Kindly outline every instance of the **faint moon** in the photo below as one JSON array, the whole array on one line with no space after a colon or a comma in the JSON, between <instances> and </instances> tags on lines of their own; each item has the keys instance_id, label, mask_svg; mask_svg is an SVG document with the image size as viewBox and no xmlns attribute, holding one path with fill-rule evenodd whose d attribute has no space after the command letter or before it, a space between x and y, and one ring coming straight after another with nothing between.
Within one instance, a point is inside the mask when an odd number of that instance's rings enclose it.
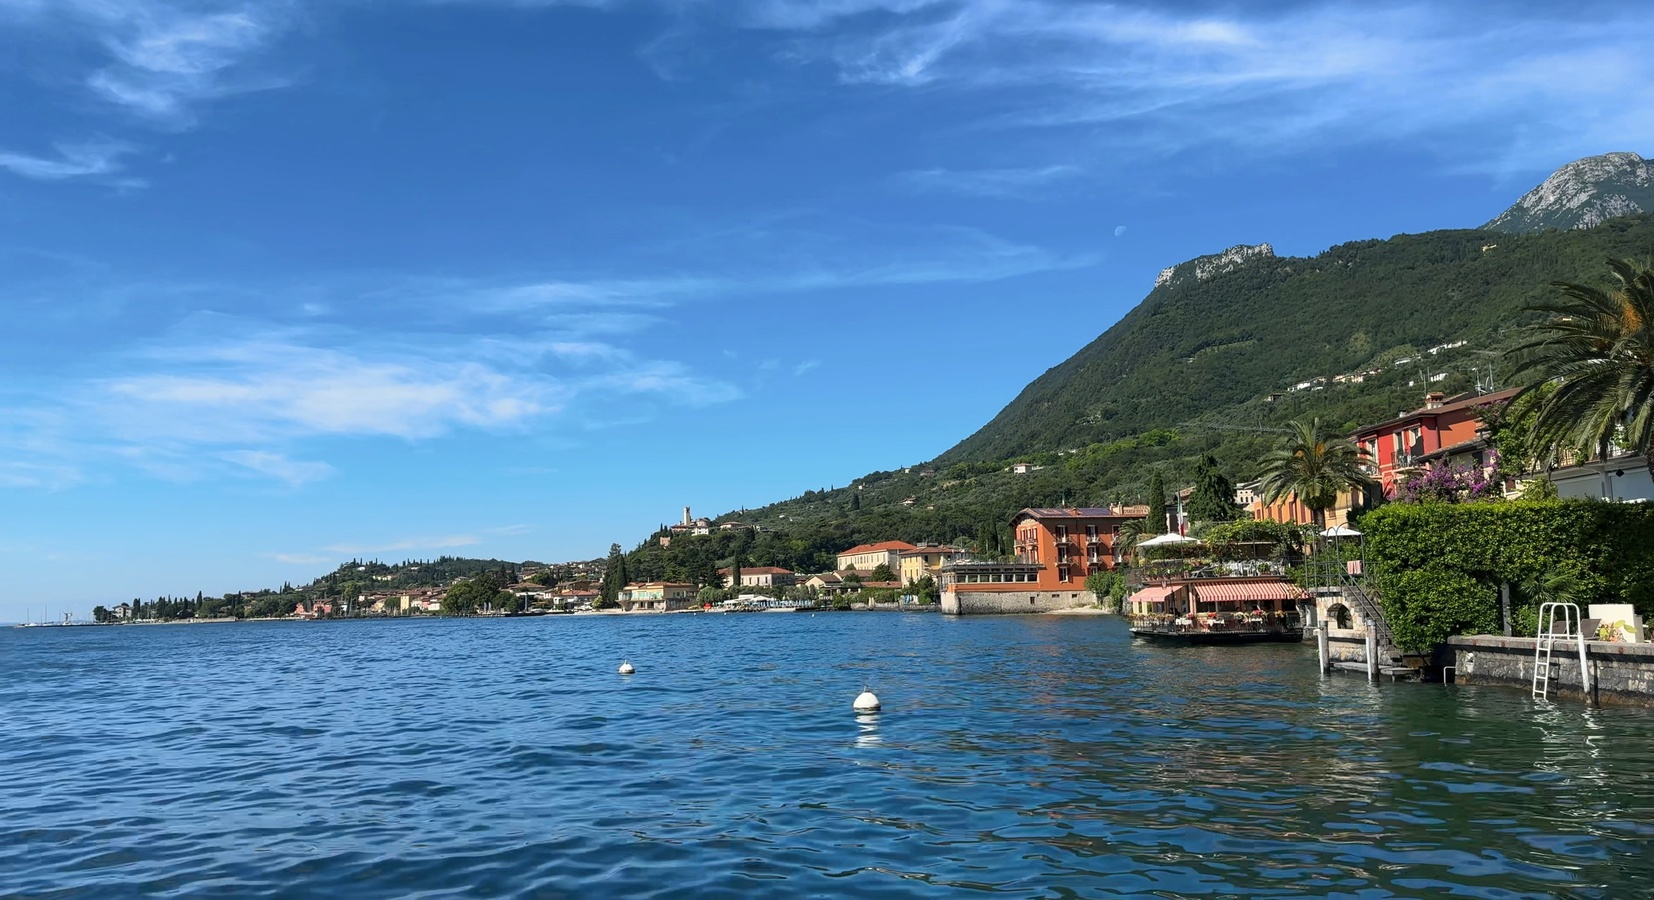
<instances>
[{"instance_id":1,"label":"faint moon","mask_svg":"<svg viewBox=\"0 0 1654 900\"><path fill-rule=\"evenodd\" d=\"M1113 234L1117 237L1123 236L1127 230L1126 226L1122 225L1114 227Z\"/></svg>"}]
</instances>

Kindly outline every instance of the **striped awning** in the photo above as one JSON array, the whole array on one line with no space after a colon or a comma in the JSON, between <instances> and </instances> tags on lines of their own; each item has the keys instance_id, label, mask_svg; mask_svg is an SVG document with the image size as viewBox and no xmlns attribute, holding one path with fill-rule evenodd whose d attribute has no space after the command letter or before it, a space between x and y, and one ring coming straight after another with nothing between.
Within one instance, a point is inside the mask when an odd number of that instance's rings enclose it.
<instances>
[{"instance_id":1,"label":"striped awning","mask_svg":"<svg viewBox=\"0 0 1654 900\"><path fill-rule=\"evenodd\" d=\"M1306 596L1302 590L1290 582L1269 581L1265 582L1215 582L1194 584L1194 588L1201 602L1206 603L1234 602L1244 604L1282 600L1295 601Z\"/></svg>"},{"instance_id":2,"label":"striped awning","mask_svg":"<svg viewBox=\"0 0 1654 900\"><path fill-rule=\"evenodd\" d=\"M1177 590L1178 586L1150 586L1140 590L1130 596L1129 602L1154 603L1163 603L1171 593Z\"/></svg>"}]
</instances>

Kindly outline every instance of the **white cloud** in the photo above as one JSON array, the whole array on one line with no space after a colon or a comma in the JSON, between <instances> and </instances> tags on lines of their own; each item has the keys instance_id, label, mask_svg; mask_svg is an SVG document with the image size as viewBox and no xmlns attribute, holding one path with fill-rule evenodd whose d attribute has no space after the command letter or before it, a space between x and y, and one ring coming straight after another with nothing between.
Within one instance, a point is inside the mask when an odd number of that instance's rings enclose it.
<instances>
[{"instance_id":1,"label":"white cloud","mask_svg":"<svg viewBox=\"0 0 1654 900\"><path fill-rule=\"evenodd\" d=\"M120 143L85 143L81 144L57 144L55 157L45 157L0 150L0 167L27 178L52 181L113 175L121 170L121 157L132 152L133 147Z\"/></svg>"},{"instance_id":2,"label":"white cloud","mask_svg":"<svg viewBox=\"0 0 1654 900\"><path fill-rule=\"evenodd\" d=\"M563 400L556 385L520 377L469 361L408 358L371 358L333 350L275 341L258 341L236 345L192 348L189 361L165 371L119 377L100 384L103 411L121 437L132 440L169 435L196 441L272 440L321 435L385 435L406 438L432 437L456 427L498 428L516 425L534 416L558 410Z\"/></svg>"},{"instance_id":3,"label":"white cloud","mask_svg":"<svg viewBox=\"0 0 1654 900\"><path fill-rule=\"evenodd\" d=\"M996 198L1027 198L1037 196L1053 184L1076 179L1083 175L1083 170L1074 165L1061 164L1039 167L984 169L959 171L935 168L905 172L897 176L898 181L914 189Z\"/></svg>"},{"instance_id":4,"label":"white cloud","mask_svg":"<svg viewBox=\"0 0 1654 900\"><path fill-rule=\"evenodd\" d=\"M74 37L88 39L102 50L104 59L77 79L96 96L144 118L175 126L192 124L194 105L213 98L278 86L285 82L268 74L248 71L245 65L292 27L297 0L62 0L56 3L7 1L0 6L0 23L39 30L61 27ZM75 53L63 57L78 62L85 56Z\"/></svg>"},{"instance_id":5,"label":"white cloud","mask_svg":"<svg viewBox=\"0 0 1654 900\"><path fill-rule=\"evenodd\" d=\"M753 3L755 23L795 35L788 58L832 63L847 84L881 84L989 95L983 124L1004 128L1083 128L1083 145L1064 144L1076 153L1099 147L1158 155L1191 147L1268 152L1362 141L1436 138L1441 152L1497 164L1555 165L1559 158L1654 142L1654 121L1639 112L1654 101L1654 57L1640 50L1654 41L1654 21L1629 11L1617 16L1581 15L1571 9L1508 11L1490 20L1484 8L1441 5L1394 6L1325 2L1254 11L1235 6L1182 11L1156 6L1050 0L957 0L935 3L869 2L811 4Z\"/></svg>"},{"instance_id":6,"label":"white cloud","mask_svg":"<svg viewBox=\"0 0 1654 900\"><path fill-rule=\"evenodd\" d=\"M322 462L292 460L279 453L254 450L238 450L220 454L222 458L260 474L279 479L295 486L329 477L335 472L334 467Z\"/></svg>"}]
</instances>

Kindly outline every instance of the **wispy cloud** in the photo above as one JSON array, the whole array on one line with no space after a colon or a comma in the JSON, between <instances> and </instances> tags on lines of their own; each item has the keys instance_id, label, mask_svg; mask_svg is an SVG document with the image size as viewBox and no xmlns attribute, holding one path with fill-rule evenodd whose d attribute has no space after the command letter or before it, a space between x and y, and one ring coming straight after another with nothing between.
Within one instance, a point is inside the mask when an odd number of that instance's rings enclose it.
<instances>
[{"instance_id":1,"label":"wispy cloud","mask_svg":"<svg viewBox=\"0 0 1654 900\"><path fill-rule=\"evenodd\" d=\"M322 462L293 460L281 454L268 451L252 450L237 450L221 454L222 458L259 474L275 478L295 486L329 477L335 472L334 467Z\"/></svg>"},{"instance_id":2,"label":"wispy cloud","mask_svg":"<svg viewBox=\"0 0 1654 900\"><path fill-rule=\"evenodd\" d=\"M130 154L135 149L125 143L109 142L105 143L62 144L55 146L56 156L47 157L0 150L0 167L27 178L50 181L91 178L95 179L113 175L121 171L121 157Z\"/></svg>"},{"instance_id":3,"label":"wispy cloud","mask_svg":"<svg viewBox=\"0 0 1654 900\"><path fill-rule=\"evenodd\" d=\"M845 84L874 84L987 94L982 123L997 127L1082 129L1084 145L1157 154L1197 146L1216 152L1240 149L1266 151L1408 137L1442 140L1444 152L1462 152L1472 137L1470 154L1484 162L1518 156L1544 159L1654 141L1654 123L1638 112L1654 100L1654 58L1639 49L1654 41L1654 21L1633 13L1585 16L1564 7L1517 10L1490 20L1482 9L1452 5L1375 6L1326 1L1253 10L1236 7L1176 9L1155 5L1069 0L948 0L904 3L897 0L796 4L777 1L747 3L747 21L794 35L788 58L831 63Z\"/></svg>"},{"instance_id":4,"label":"wispy cloud","mask_svg":"<svg viewBox=\"0 0 1654 900\"><path fill-rule=\"evenodd\" d=\"M895 177L898 182L916 190L995 198L1032 198L1047 192L1051 186L1083 177L1083 170L1075 165L1060 164L1039 167L962 170L935 168L904 172Z\"/></svg>"},{"instance_id":5,"label":"wispy cloud","mask_svg":"<svg viewBox=\"0 0 1654 900\"><path fill-rule=\"evenodd\" d=\"M378 435L413 439L435 436L457 426L491 428L510 426L560 408L563 397L555 384L519 377L470 360L364 355L306 345L275 337L224 345L191 347L187 364L151 361L160 371L115 377L93 387L105 414L121 436L134 441L165 434L197 441L262 441L322 435Z\"/></svg>"},{"instance_id":6,"label":"wispy cloud","mask_svg":"<svg viewBox=\"0 0 1654 900\"><path fill-rule=\"evenodd\" d=\"M145 119L175 127L193 124L195 105L214 98L278 86L286 81L269 73L249 71L246 64L293 26L299 0L60 0L56 2L6 1L0 4L0 25L60 31L100 47L102 59L74 77L94 96ZM84 64L84 53L64 53L65 64Z\"/></svg>"}]
</instances>

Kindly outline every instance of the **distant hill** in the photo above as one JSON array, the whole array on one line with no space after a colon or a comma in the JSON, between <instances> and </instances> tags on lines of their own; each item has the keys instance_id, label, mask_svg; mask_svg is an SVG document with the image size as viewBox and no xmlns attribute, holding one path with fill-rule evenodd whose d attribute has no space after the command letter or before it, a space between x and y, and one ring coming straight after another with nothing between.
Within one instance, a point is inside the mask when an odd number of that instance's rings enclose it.
<instances>
[{"instance_id":1,"label":"distant hill","mask_svg":"<svg viewBox=\"0 0 1654 900\"><path fill-rule=\"evenodd\" d=\"M1590 228L1616 217L1654 211L1654 164L1633 152L1617 152L1577 160L1564 166L1485 226L1487 230L1521 233L1537 232L1552 228L1566 230Z\"/></svg>"}]
</instances>

